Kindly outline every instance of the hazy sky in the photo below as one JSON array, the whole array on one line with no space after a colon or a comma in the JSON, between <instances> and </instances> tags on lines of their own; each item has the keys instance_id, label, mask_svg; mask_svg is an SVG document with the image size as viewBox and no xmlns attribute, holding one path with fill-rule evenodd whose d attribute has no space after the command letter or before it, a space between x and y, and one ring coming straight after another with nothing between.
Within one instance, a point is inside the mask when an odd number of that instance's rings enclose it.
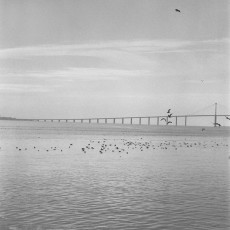
<instances>
[{"instance_id":1,"label":"hazy sky","mask_svg":"<svg viewBox=\"0 0 230 230\"><path fill-rule=\"evenodd\" d=\"M216 102L228 107L230 87L229 82L229 1L225 0L19 0L0 0L0 115L7 116L30 118L42 117L55 118L74 118L89 117L155 115L163 114L171 107L175 114L184 114L189 113ZM175 8L181 9L181 13L175 12Z\"/></svg>"}]
</instances>

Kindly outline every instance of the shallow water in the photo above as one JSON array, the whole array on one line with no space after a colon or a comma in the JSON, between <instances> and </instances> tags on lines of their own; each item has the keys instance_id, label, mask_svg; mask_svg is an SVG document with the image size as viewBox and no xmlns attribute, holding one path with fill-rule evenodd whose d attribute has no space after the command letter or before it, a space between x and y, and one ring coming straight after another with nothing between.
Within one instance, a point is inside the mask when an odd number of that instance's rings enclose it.
<instances>
[{"instance_id":1,"label":"shallow water","mask_svg":"<svg viewBox=\"0 0 230 230\"><path fill-rule=\"evenodd\" d=\"M0 229L117 229L192 229L229 229L229 161L228 157L229 151L227 140L220 138L189 138L177 137L173 138L167 137L130 137L82 136L55 139L31 138L5 139L1 141L0 162ZM100 153L101 144L107 145L105 149Z\"/></svg>"}]
</instances>

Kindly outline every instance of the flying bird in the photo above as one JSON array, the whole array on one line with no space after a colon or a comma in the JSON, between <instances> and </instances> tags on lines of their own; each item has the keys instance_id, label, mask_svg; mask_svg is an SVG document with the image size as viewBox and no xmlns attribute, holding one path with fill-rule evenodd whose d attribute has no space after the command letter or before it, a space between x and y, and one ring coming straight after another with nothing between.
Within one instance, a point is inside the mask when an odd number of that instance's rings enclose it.
<instances>
[{"instance_id":1,"label":"flying bird","mask_svg":"<svg viewBox=\"0 0 230 230\"><path fill-rule=\"evenodd\" d=\"M167 113L170 113L171 109L168 109Z\"/></svg>"},{"instance_id":2,"label":"flying bird","mask_svg":"<svg viewBox=\"0 0 230 230\"><path fill-rule=\"evenodd\" d=\"M181 13L181 11L179 9L175 9L176 12Z\"/></svg>"},{"instance_id":3,"label":"flying bird","mask_svg":"<svg viewBox=\"0 0 230 230\"><path fill-rule=\"evenodd\" d=\"M170 118L171 118L172 114L172 113L167 116Z\"/></svg>"},{"instance_id":4,"label":"flying bird","mask_svg":"<svg viewBox=\"0 0 230 230\"><path fill-rule=\"evenodd\" d=\"M166 122L166 118L161 118L161 120L165 120Z\"/></svg>"},{"instance_id":5,"label":"flying bird","mask_svg":"<svg viewBox=\"0 0 230 230\"><path fill-rule=\"evenodd\" d=\"M218 123L214 123L214 125L216 125L220 127L222 125Z\"/></svg>"},{"instance_id":6,"label":"flying bird","mask_svg":"<svg viewBox=\"0 0 230 230\"><path fill-rule=\"evenodd\" d=\"M169 121L168 120L167 125L173 122Z\"/></svg>"},{"instance_id":7,"label":"flying bird","mask_svg":"<svg viewBox=\"0 0 230 230\"><path fill-rule=\"evenodd\" d=\"M226 116L226 119L230 120L230 118Z\"/></svg>"}]
</instances>

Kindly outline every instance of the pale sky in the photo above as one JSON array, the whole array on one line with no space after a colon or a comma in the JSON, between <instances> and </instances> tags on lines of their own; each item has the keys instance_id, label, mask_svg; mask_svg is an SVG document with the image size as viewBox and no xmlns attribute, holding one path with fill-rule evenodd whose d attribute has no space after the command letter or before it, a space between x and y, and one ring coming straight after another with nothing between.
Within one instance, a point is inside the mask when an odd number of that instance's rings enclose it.
<instances>
[{"instance_id":1,"label":"pale sky","mask_svg":"<svg viewBox=\"0 0 230 230\"><path fill-rule=\"evenodd\" d=\"M229 0L223 0L19 0L0 0L0 115L21 118L71 118L129 116L163 115L170 107L175 114L186 114L191 113L203 107L217 102L225 106L229 110L230 89L229 82ZM175 8L181 9L181 13L176 13Z\"/></svg>"}]
</instances>

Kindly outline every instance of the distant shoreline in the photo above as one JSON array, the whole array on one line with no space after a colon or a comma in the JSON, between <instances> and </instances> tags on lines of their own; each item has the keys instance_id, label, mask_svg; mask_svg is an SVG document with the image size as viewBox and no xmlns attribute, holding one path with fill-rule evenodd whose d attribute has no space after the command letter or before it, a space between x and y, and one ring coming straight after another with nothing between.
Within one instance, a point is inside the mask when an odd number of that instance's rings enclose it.
<instances>
[{"instance_id":1,"label":"distant shoreline","mask_svg":"<svg viewBox=\"0 0 230 230\"><path fill-rule=\"evenodd\" d=\"M100 135L131 136L204 136L208 137L209 136L226 137L230 136L230 127L222 127L188 126L181 126L145 125L113 124L75 123L64 123L52 122L34 122L0 121L0 135L4 136L8 134L21 135L74 135Z\"/></svg>"}]
</instances>

